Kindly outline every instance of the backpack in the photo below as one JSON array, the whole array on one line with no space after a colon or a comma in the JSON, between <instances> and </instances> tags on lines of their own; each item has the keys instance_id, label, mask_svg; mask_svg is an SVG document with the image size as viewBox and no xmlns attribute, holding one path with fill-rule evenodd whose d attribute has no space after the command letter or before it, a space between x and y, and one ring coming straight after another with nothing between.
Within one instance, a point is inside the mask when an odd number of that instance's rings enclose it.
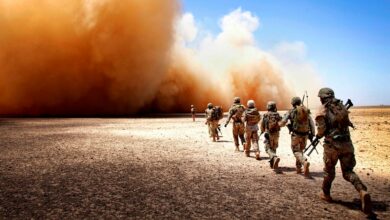
<instances>
[{"instance_id":1,"label":"backpack","mask_svg":"<svg viewBox=\"0 0 390 220\"><path fill-rule=\"evenodd\" d=\"M223 112L222 107L218 106L215 106L213 109L211 118L214 120L221 120L223 117Z\"/></svg>"},{"instance_id":2,"label":"backpack","mask_svg":"<svg viewBox=\"0 0 390 220\"><path fill-rule=\"evenodd\" d=\"M310 129L309 120L309 111L305 106L301 105L295 108L293 113L294 113L293 119L292 122L292 128L293 132L302 133L308 133Z\"/></svg>"},{"instance_id":3,"label":"backpack","mask_svg":"<svg viewBox=\"0 0 390 220\"><path fill-rule=\"evenodd\" d=\"M278 123L281 119L281 116L276 112L271 112L267 114L266 115L266 124L268 131L272 133L280 130L280 127Z\"/></svg>"},{"instance_id":4,"label":"backpack","mask_svg":"<svg viewBox=\"0 0 390 220\"><path fill-rule=\"evenodd\" d=\"M327 117L332 128L337 128L341 130L345 130L346 129L352 124L350 121L349 117L349 113L345 106L340 102L336 102L329 105L327 109Z\"/></svg>"},{"instance_id":5,"label":"backpack","mask_svg":"<svg viewBox=\"0 0 390 220\"><path fill-rule=\"evenodd\" d=\"M232 117L234 121L241 121L241 118L245 110L244 106L242 105L238 105L234 107L234 111L235 111L234 115Z\"/></svg>"},{"instance_id":6,"label":"backpack","mask_svg":"<svg viewBox=\"0 0 390 220\"><path fill-rule=\"evenodd\" d=\"M253 125L257 124L260 120L261 118L260 114L256 108L251 108L253 109L249 109L245 110L245 116L247 124L248 125Z\"/></svg>"}]
</instances>

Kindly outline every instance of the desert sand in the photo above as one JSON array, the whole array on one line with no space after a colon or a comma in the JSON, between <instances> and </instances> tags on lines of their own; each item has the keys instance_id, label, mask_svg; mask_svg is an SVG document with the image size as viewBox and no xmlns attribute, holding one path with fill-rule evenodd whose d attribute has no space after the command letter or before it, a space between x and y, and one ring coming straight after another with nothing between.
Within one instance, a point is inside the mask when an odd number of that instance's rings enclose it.
<instances>
[{"instance_id":1,"label":"desert sand","mask_svg":"<svg viewBox=\"0 0 390 220\"><path fill-rule=\"evenodd\" d=\"M204 118L198 118L195 123L189 117L151 118L24 118L0 118L0 219L8 218L35 219L39 218L60 219L88 218L167 219L318 219L364 219L368 217L360 211L360 200L352 185L344 180L338 165L332 192L335 203L329 203L319 200L318 196L322 181L322 146L318 146L319 154L313 153L310 158L312 178L308 179L295 172L295 161L290 148L290 138L286 128L282 128L278 153L281 159L279 173L270 169L261 138L261 161L256 161L252 152L250 159L245 157L243 152L234 152L230 125L226 128L222 127L223 136L219 142L212 142L208 137L207 128L204 124ZM351 132L355 147L357 164L355 171L368 187L373 199L373 208L378 219L390 219L390 159L390 108L374 108L370 109L352 109L351 118L357 128Z\"/></svg>"}]
</instances>

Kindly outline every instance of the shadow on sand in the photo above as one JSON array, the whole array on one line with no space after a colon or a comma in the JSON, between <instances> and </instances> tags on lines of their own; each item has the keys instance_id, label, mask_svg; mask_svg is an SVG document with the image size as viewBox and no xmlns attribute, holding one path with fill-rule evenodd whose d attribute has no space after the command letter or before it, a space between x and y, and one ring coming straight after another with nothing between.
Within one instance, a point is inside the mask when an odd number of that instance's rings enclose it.
<instances>
[{"instance_id":1,"label":"shadow on sand","mask_svg":"<svg viewBox=\"0 0 390 220\"><path fill-rule=\"evenodd\" d=\"M373 199L372 204L372 209L373 213L366 215L367 219L377 219L377 214L376 216L375 212L383 212L387 211L388 206L386 203L390 202L388 201L374 201ZM335 204L340 205L352 210L360 211L361 209L361 201L358 199L354 199L353 201L349 201L335 200L334 199L332 203Z\"/></svg>"}]
</instances>

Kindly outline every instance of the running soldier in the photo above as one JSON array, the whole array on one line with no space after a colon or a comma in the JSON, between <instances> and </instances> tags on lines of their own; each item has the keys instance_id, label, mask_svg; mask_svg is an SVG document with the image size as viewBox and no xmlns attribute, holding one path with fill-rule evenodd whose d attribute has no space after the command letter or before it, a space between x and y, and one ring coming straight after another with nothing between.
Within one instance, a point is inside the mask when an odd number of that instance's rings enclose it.
<instances>
[{"instance_id":1,"label":"running soldier","mask_svg":"<svg viewBox=\"0 0 390 220\"><path fill-rule=\"evenodd\" d=\"M243 117L243 121L246 123L245 128L245 145L244 143L245 154L248 158L250 156L251 142L254 146L254 149L257 161L258 160L260 160L260 153L258 143L259 139L258 132L259 128L258 124L261 118L260 114L256 108L255 103L252 99L247 102L247 107L248 107L245 111Z\"/></svg>"},{"instance_id":2,"label":"running soldier","mask_svg":"<svg viewBox=\"0 0 390 220\"><path fill-rule=\"evenodd\" d=\"M276 154L276 149L278 148L279 136L280 127L279 124L282 118L278 112L277 111L276 103L273 101L269 101L267 104L267 110L268 112L264 114L261 123L261 133L264 133L265 139L264 143L265 145L265 150L267 154L268 154L270 159L269 164L270 162L270 167L274 169L274 170L278 169L278 165L280 161L280 159Z\"/></svg>"},{"instance_id":3,"label":"running soldier","mask_svg":"<svg viewBox=\"0 0 390 220\"><path fill-rule=\"evenodd\" d=\"M232 118L233 119L233 123L232 130L234 140L235 148L236 146L235 151L239 151L239 137L242 145L244 149L245 140L244 136L245 132L245 128L244 124L242 120L242 116L245 110L245 107L240 103L240 99L239 97L235 97L234 99L234 103L233 104L229 110L229 114L226 122L224 126L227 127L227 126Z\"/></svg>"},{"instance_id":4,"label":"running soldier","mask_svg":"<svg viewBox=\"0 0 390 220\"><path fill-rule=\"evenodd\" d=\"M191 113L193 121L195 122L196 110L194 106L195 105L191 105Z\"/></svg>"},{"instance_id":5,"label":"running soldier","mask_svg":"<svg viewBox=\"0 0 390 220\"><path fill-rule=\"evenodd\" d=\"M214 107L212 103L208 103L207 108L205 111L206 116L206 120L205 124L209 125L208 126L208 130L210 138L212 138L213 142L214 142L217 140L219 140L218 131L218 120L215 115L216 115L216 112Z\"/></svg>"},{"instance_id":6,"label":"running soldier","mask_svg":"<svg viewBox=\"0 0 390 220\"><path fill-rule=\"evenodd\" d=\"M324 177L322 187L321 199L330 202L332 201L330 194L332 183L335 178L335 167L338 161L340 162L343 178L352 183L360 195L362 209L365 213L370 214L372 213L372 209L371 198L367 191L367 187L363 183L358 176L353 170L356 164L354 152L354 147L351 140L349 128L353 126L349 118L349 112L340 100L336 99L333 90L329 88L323 88L319 90L318 97L320 98L322 105L315 118L317 128L316 141L323 137L325 138L323 146L324 148L323 158L324 162Z\"/></svg>"},{"instance_id":7,"label":"running soldier","mask_svg":"<svg viewBox=\"0 0 390 220\"><path fill-rule=\"evenodd\" d=\"M301 105L303 103L299 97L293 97L291 101L293 108L286 113L282 119L279 124L282 127L286 125L289 120L291 124L287 125L291 136L291 147L294 155L296 159L296 170L298 174L302 173L302 164L304 168L304 174L307 178L310 176L309 172L309 168L310 164L307 159L303 153L303 151L306 147L308 136L311 140L315 132L314 123L310 115L309 110L305 106Z\"/></svg>"}]
</instances>

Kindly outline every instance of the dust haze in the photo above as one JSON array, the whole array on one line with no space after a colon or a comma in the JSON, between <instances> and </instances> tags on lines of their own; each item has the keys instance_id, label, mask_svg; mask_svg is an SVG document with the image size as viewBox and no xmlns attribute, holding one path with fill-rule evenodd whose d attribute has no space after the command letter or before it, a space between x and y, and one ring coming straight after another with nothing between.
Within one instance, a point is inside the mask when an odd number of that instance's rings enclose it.
<instances>
[{"instance_id":1,"label":"dust haze","mask_svg":"<svg viewBox=\"0 0 390 220\"><path fill-rule=\"evenodd\" d=\"M294 76L277 55L260 49L255 40L253 34L259 26L259 18L247 11L237 9L224 16L220 21L221 32L217 34L207 34L197 26L195 18L191 14L182 12L180 2L175 0L85 0L51 1L24 0L16 1L0 0L0 114L33 115L111 115L137 114L144 112L188 112L189 105L194 104L200 110L209 102L223 106L226 111L234 96L241 96L243 100L254 99L260 109L264 109L266 102L271 99L276 100L280 108L288 108L290 96L299 93L293 83ZM303 87L308 88L317 83L312 80L304 80ZM316 79L316 74L311 72L305 75L312 79Z\"/></svg>"}]
</instances>

